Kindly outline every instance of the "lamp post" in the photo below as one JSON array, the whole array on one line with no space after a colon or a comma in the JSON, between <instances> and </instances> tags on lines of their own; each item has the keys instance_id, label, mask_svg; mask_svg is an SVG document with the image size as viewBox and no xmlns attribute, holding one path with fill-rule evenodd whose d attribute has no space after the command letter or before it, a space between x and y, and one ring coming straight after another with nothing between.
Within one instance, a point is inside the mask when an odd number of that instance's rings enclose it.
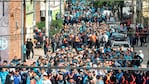
<instances>
[{"instance_id":1,"label":"lamp post","mask_svg":"<svg viewBox=\"0 0 149 84\"><path fill-rule=\"evenodd\" d=\"M21 59L23 62L24 58L23 60L24 54L24 35L23 37L24 33L23 35L24 31L23 27L24 29L23 25L24 21L23 23L23 14L24 16L23 11L23 7L24 1L22 0L21 5Z\"/></svg>"},{"instance_id":2,"label":"lamp post","mask_svg":"<svg viewBox=\"0 0 149 84\"><path fill-rule=\"evenodd\" d=\"M4 0L3 1L3 17L5 14L4 12L5 6Z\"/></svg>"},{"instance_id":3,"label":"lamp post","mask_svg":"<svg viewBox=\"0 0 149 84\"><path fill-rule=\"evenodd\" d=\"M34 11L33 20L33 29L35 29L36 23L36 2L37 1L33 0L33 7Z\"/></svg>"},{"instance_id":4,"label":"lamp post","mask_svg":"<svg viewBox=\"0 0 149 84\"><path fill-rule=\"evenodd\" d=\"M148 55L147 59L149 62L149 45L147 45L148 54L147 57Z\"/></svg>"},{"instance_id":5,"label":"lamp post","mask_svg":"<svg viewBox=\"0 0 149 84\"><path fill-rule=\"evenodd\" d=\"M21 42L21 60L24 61L24 48L26 35L26 0L22 0L21 3L22 1L21 6L21 21L22 19L21 24L21 39L22 37Z\"/></svg>"},{"instance_id":6,"label":"lamp post","mask_svg":"<svg viewBox=\"0 0 149 84\"><path fill-rule=\"evenodd\" d=\"M62 10L61 3L62 5L62 0L60 0L60 19L62 14Z\"/></svg>"},{"instance_id":7,"label":"lamp post","mask_svg":"<svg viewBox=\"0 0 149 84\"><path fill-rule=\"evenodd\" d=\"M25 43L26 35L26 0L23 0L23 32L24 30L23 34L24 38L23 36L24 39L24 43Z\"/></svg>"},{"instance_id":8,"label":"lamp post","mask_svg":"<svg viewBox=\"0 0 149 84\"><path fill-rule=\"evenodd\" d=\"M49 19L48 21L49 17L49 13L48 15L49 9L49 0L46 0L45 3L45 7L46 15L45 17L46 21L45 22L46 26L45 24L46 28L46 36L49 37Z\"/></svg>"},{"instance_id":9,"label":"lamp post","mask_svg":"<svg viewBox=\"0 0 149 84\"><path fill-rule=\"evenodd\" d=\"M0 49L0 62L1 62L1 57L2 59L1 54L2 54ZM0 40L0 48L2 47L2 42ZM1 38L1 37L0 36L0 38Z\"/></svg>"}]
</instances>

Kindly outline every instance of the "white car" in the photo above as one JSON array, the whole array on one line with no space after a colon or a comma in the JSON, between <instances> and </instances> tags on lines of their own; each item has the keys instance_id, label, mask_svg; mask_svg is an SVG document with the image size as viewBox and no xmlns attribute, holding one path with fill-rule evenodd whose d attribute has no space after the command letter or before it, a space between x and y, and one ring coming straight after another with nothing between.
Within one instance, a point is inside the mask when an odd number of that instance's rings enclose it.
<instances>
[{"instance_id":1,"label":"white car","mask_svg":"<svg viewBox=\"0 0 149 84\"><path fill-rule=\"evenodd\" d=\"M131 46L129 42L127 41L113 41L111 44L111 48L115 48L114 49L118 48L123 47L124 52L125 51L129 48L131 48Z\"/></svg>"}]
</instances>

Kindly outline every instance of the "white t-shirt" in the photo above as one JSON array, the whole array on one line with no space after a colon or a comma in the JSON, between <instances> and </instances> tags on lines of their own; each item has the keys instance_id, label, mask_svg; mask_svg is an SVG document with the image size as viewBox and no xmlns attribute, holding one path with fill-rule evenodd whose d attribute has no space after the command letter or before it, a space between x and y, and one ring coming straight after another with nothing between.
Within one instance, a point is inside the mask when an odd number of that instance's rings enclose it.
<instances>
[{"instance_id":1,"label":"white t-shirt","mask_svg":"<svg viewBox=\"0 0 149 84\"><path fill-rule=\"evenodd\" d=\"M43 80L43 84L51 84L53 83L49 80Z\"/></svg>"},{"instance_id":2,"label":"white t-shirt","mask_svg":"<svg viewBox=\"0 0 149 84\"><path fill-rule=\"evenodd\" d=\"M138 55L143 59L144 58L144 54L141 53L141 54Z\"/></svg>"},{"instance_id":3,"label":"white t-shirt","mask_svg":"<svg viewBox=\"0 0 149 84\"><path fill-rule=\"evenodd\" d=\"M105 33L103 36L104 37L103 41L108 42L108 37Z\"/></svg>"}]
</instances>

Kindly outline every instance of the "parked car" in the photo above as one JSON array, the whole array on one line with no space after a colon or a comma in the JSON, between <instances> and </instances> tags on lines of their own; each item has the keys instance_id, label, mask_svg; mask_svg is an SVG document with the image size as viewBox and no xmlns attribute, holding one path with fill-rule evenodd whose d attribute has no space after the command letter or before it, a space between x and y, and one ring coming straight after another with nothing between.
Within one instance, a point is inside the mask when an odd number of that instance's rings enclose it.
<instances>
[{"instance_id":1,"label":"parked car","mask_svg":"<svg viewBox=\"0 0 149 84\"><path fill-rule=\"evenodd\" d=\"M113 41L111 45L111 48L118 48L123 47L123 49L124 51L128 49L129 48L131 48L131 46L129 42L127 41Z\"/></svg>"},{"instance_id":2,"label":"parked car","mask_svg":"<svg viewBox=\"0 0 149 84\"><path fill-rule=\"evenodd\" d=\"M110 39L112 41L127 41L127 38L125 34L115 32L111 34Z\"/></svg>"}]
</instances>

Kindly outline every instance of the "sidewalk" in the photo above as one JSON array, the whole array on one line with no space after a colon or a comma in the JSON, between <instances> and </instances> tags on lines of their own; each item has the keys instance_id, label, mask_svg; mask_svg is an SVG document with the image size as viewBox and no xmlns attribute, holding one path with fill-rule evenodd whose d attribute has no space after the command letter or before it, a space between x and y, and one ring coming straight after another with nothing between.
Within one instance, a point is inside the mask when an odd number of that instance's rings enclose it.
<instances>
[{"instance_id":1,"label":"sidewalk","mask_svg":"<svg viewBox=\"0 0 149 84\"><path fill-rule=\"evenodd\" d=\"M34 62L36 62L39 56L44 56L44 52L43 49L39 48L40 49L36 48L34 50L34 58L32 58L28 60L26 60L27 64L30 65ZM32 52L30 56L31 58L32 54Z\"/></svg>"}]
</instances>

